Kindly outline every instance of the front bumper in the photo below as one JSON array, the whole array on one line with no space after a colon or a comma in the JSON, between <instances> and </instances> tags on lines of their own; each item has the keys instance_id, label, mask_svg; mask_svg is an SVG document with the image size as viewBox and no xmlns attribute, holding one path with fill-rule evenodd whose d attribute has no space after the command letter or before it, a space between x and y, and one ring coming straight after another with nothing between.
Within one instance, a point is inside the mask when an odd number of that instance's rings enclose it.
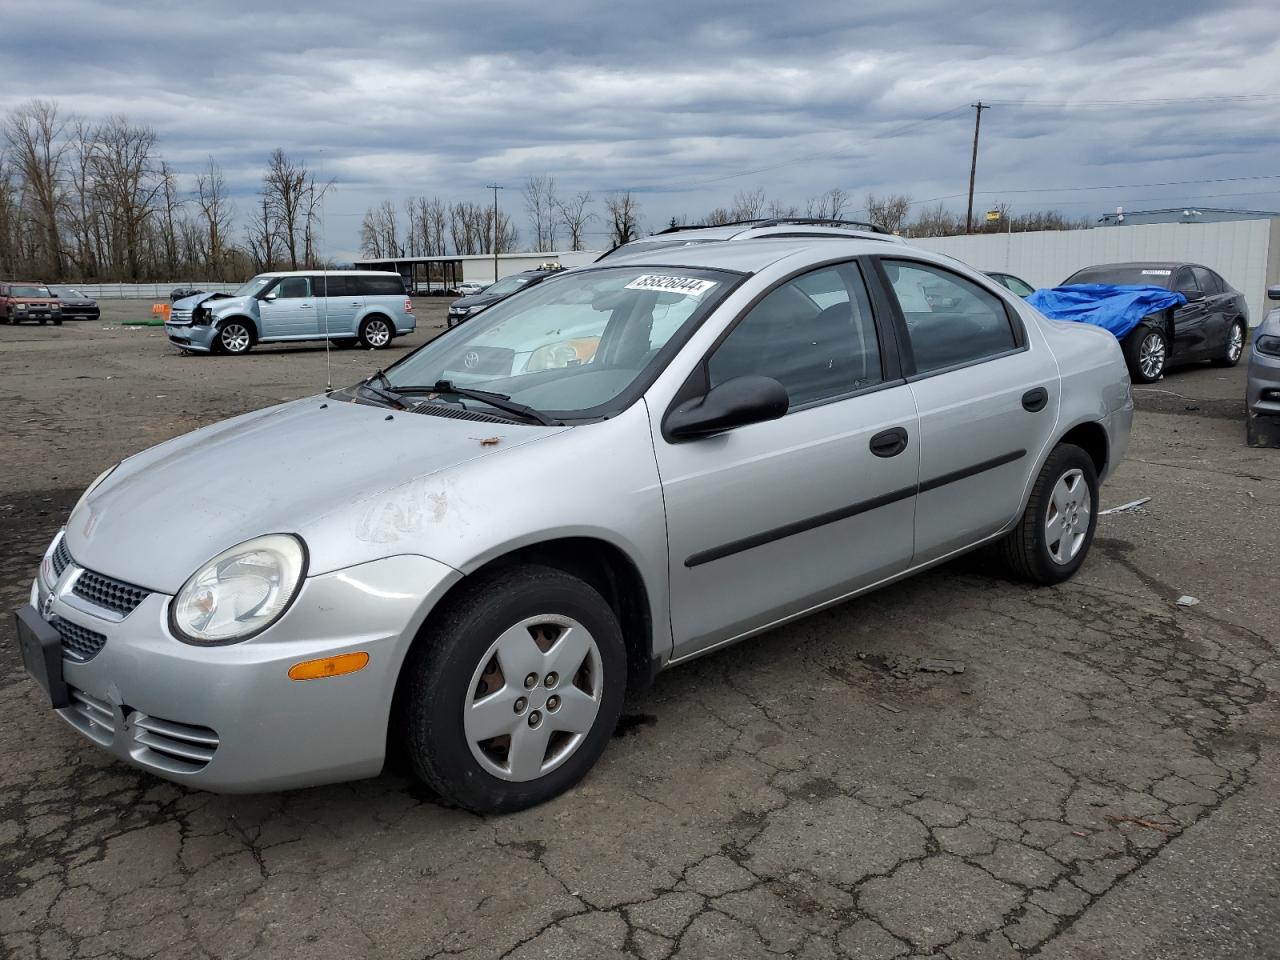
<instances>
[{"instance_id":1,"label":"front bumper","mask_svg":"<svg viewBox=\"0 0 1280 960\"><path fill-rule=\"evenodd\" d=\"M165 327L166 335L171 343L185 350L204 352L210 352L216 339L217 331L213 325L205 324L177 323L166 322Z\"/></svg>"},{"instance_id":2,"label":"front bumper","mask_svg":"<svg viewBox=\"0 0 1280 960\"><path fill-rule=\"evenodd\" d=\"M30 603L45 616L106 637L97 653L81 663L64 653L62 665L72 704L55 712L82 734L127 763L167 779L216 792L250 792L285 789L377 775L384 761L391 701L403 659L428 610L461 574L428 558L406 554L308 578L290 610L272 627L246 642L203 648L174 640L166 624L171 597L153 592L125 617L94 605L73 591L80 569L72 561L51 589L37 576ZM300 682L289 679L288 668L299 662L355 651L368 652L368 666L354 674Z\"/></svg>"},{"instance_id":3,"label":"front bumper","mask_svg":"<svg viewBox=\"0 0 1280 960\"><path fill-rule=\"evenodd\" d=\"M1247 416L1247 441L1250 446L1272 448L1280 447L1280 357L1268 356L1251 347L1247 375L1246 394Z\"/></svg>"},{"instance_id":4,"label":"front bumper","mask_svg":"<svg viewBox=\"0 0 1280 960\"><path fill-rule=\"evenodd\" d=\"M99 319L101 312L99 306L69 306L64 308L62 315L64 319L72 319L95 320Z\"/></svg>"}]
</instances>

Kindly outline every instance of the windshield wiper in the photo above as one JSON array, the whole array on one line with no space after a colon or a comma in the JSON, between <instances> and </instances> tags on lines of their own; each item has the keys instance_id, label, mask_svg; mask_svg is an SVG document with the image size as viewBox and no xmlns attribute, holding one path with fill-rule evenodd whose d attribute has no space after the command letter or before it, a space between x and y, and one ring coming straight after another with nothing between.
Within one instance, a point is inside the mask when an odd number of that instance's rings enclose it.
<instances>
[{"instance_id":1,"label":"windshield wiper","mask_svg":"<svg viewBox=\"0 0 1280 960\"><path fill-rule=\"evenodd\" d=\"M439 380L432 386L394 386L397 392L404 395L449 393L484 403L502 411L545 426L555 426L563 424L538 410L513 400L507 395L489 391L460 387L447 380Z\"/></svg>"},{"instance_id":2,"label":"windshield wiper","mask_svg":"<svg viewBox=\"0 0 1280 960\"><path fill-rule=\"evenodd\" d=\"M356 384L356 388L365 390L401 410L407 410L412 409L412 405L408 403L400 396L392 390L392 385L380 368L367 379ZM380 381L387 389L381 388L373 385L373 381Z\"/></svg>"}]
</instances>

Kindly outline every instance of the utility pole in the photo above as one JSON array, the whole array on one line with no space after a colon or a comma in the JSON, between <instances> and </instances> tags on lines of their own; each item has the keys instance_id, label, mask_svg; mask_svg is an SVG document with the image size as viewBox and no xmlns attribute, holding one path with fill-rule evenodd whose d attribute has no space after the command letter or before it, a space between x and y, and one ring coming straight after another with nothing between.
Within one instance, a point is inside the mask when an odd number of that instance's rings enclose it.
<instances>
[{"instance_id":1,"label":"utility pole","mask_svg":"<svg viewBox=\"0 0 1280 960\"><path fill-rule=\"evenodd\" d=\"M970 174L966 223L966 234L972 233L973 219L973 200L975 185L981 114L983 110L991 107L979 101L971 105L975 110L975 127Z\"/></svg>"},{"instance_id":2,"label":"utility pole","mask_svg":"<svg viewBox=\"0 0 1280 960\"><path fill-rule=\"evenodd\" d=\"M493 248L494 270L494 282L496 283L498 279L499 218L498 201L498 191L504 187L494 184L486 185L486 189L492 189L494 193L493 228Z\"/></svg>"}]
</instances>

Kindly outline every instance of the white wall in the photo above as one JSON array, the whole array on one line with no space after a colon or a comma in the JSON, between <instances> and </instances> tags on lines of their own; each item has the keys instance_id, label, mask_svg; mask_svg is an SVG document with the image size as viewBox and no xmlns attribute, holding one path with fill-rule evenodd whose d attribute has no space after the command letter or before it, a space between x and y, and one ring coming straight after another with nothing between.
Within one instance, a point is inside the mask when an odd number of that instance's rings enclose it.
<instances>
[{"instance_id":1,"label":"white wall","mask_svg":"<svg viewBox=\"0 0 1280 960\"><path fill-rule=\"evenodd\" d=\"M1079 268L1106 262L1182 260L1204 264L1219 272L1231 285L1246 295L1252 325L1260 322L1266 311L1265 291L1269 283L1280 283L1280 263L1272 262L1271 239L1274 221L1261 219L1201 224L1159 224L1107 227L1079 230L912 239L913 244L954 257L980 270L1011 272L1037 287L1056 286Z\"/></svg>"}]
</instances>

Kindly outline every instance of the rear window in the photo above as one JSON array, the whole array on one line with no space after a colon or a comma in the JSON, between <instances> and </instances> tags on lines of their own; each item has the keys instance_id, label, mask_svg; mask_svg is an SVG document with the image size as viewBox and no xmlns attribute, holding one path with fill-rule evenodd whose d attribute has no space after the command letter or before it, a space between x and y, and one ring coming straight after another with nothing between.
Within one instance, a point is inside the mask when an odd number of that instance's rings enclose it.
<instances>
[{"instance_id":1,"label":"rear window","mask_svg":"<svg viewBox=\"0 0 1280 960\"><path fill-rule=\"evenodd\" d=\"M1110 267L1102 266L1083 269L1072 276L1062 285L1091 284L1100 284L1120 286L1153 286L1170 287L1173 269L1163 267Z\"/></svg>"},{"instance_id":2,"label":"rear window","mask_svg":"<svg viewBox=\"0 0 1280 960\"><path fill-rule=\"evenodd\" d=\"M397 276L370 275L353 277L358 291L361 295L370 296L382 296L391 295L404 297L405 293L403 281Z\"/></svg>"}]
</instances>

